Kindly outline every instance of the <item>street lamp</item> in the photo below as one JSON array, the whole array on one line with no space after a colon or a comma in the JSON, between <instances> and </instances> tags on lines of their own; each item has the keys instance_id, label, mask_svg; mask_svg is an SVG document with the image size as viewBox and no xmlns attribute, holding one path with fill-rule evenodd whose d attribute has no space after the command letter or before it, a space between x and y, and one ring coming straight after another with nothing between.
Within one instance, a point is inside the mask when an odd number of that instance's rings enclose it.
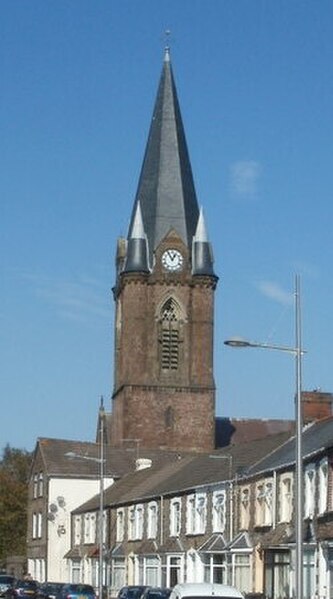
<instances>
[{"instance_id":1,"label":"street lamp","mask_svg":"<svg viewBox=\"0 0 333 599\"><path fill-rule=\"evenodd\" d=\"M292 354L295 358L296 365L295 374L295 385L296 389L295 398L295 421L296 429L295 440L296 444L295 449L295 466L296 488L295 515L295 535L296 557L296 566L295 583L296 599L303 599L303 535L302 531L303 519L303 477L302 454L302 423L303 425L301 398L302 388L302 356L305 352L302 349L301 336L301 313L300 290L300 279L298 274L295 278L295 347L282 346L271 344L254 342L248 341L241 338L234 338L224 341L225 345L237 348L254 348L275 350Z\"/></svg>"},{"instance_id":2,"label":"street lamp","mask_svg":"<svg viewBox=\"0 0 333 599\"><path fill-rule=\"evenodd\" d=\"M103 587L103 533L104 499L104 466L105 462L104 451L104 424L105 414L103 397L101 397L99 412L99 457L88 456L77 454L74 452L68 452L64 455L69 458L76 458L96 462L99 464L99 507L98 530L99 563L98 582L98 595L99 599L102 599Z\"/></svg>"}]
</instances>

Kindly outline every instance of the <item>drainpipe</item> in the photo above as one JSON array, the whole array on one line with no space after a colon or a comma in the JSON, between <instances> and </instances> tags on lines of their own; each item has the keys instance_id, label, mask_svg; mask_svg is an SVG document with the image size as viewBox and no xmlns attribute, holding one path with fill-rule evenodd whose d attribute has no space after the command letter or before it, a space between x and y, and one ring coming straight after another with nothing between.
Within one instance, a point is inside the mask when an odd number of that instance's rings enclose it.
<instances>
[{"instance_id":1,"label":"drainpipe","mask_svg":"<svg viewBox=\"0 0 333 599\"><path fill-rule=\"evenodd\" d=\"M163 536L163 497L161 494L160 499L160 542L162 546L163 544L164 539Z\"/></svg>"},{"instance_id":2,"label":"drainpipe","mask_svg":"<svg viewBox=\"0 0 333 599\"><path fill-rule=\"evenodd\" d=\"M229 482L229 489L230 499L229 497L230 505L230 523L229 532L230 538L229 536L229 541L231 544L233 537L233 531L234 525L233 527L234 513L234 501L233 492L234 494L233 482L231 479Z\"/></svg>"},{"instance_id":3,"label":"drainpipe","mask_svg":"<svg viewBox=\"0 0 333 599\"><path fill-rule=\"evenodd\" d=\"M277 528L276 527L277 515L277 476L276 471L274 471L273 476L273 507L272 505L273 511L272 517L273 519L273 529Z\"/></svg>"}]
</instances>

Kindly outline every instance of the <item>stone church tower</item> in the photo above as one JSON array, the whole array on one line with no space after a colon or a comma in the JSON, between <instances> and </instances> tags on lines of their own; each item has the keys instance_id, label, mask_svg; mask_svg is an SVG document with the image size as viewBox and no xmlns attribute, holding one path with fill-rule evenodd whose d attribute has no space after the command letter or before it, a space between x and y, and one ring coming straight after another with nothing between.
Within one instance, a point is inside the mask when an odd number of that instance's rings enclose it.
<instances>
[{"instance_id":1,"label":"stone church tower","mask_svg":"<svg viewBox=\"0 0 333 599\"><path fill-rule=\"evenodd\" d=\"M115 330L115 366L112 408L111 445L120 447L126 439L138 440L141 447L191 451L208 451L214 448L215 426L215 391L213 367L214 292L217 281L213 268L212 250L207 237L203 214L198 206L187 147L168 50L165 54L162 72L127 239L119 239L117 251L117 278L114 290L116 307Z\"/></svg>"}]
</instances>

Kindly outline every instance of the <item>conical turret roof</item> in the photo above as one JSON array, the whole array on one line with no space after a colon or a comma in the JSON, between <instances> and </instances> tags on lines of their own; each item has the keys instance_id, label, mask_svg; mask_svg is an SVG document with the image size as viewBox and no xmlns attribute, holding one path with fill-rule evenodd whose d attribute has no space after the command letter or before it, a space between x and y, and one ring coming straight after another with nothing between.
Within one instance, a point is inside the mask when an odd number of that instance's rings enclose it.
<instances>
[{"instance_id":1,"label":"conical turret roof","mask_svg":"<svg viewBox=\"0 0 333 599\"><path fill-rule=\"evenodd\" d=\"M190 250L192 243L192 239L195 233L199 215L199 209L195 191L192 172L172 69L170 59L169 49L165 53L164 61L145 153L129 230L129 239L134 225L137 204L140 203L144 230L147 237L151 265L153 252L164 237L171 229L175 230Z\"/></svg>"}]
</instances>

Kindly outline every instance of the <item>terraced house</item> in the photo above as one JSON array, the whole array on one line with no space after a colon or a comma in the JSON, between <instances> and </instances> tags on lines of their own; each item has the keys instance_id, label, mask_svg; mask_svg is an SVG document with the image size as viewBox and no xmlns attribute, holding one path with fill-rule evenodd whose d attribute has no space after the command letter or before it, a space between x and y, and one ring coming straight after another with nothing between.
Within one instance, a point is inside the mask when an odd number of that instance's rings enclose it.
<instances>
[{"instance_id":1,"label":"terraced house","mask_svg":"<svg viewBox=\"0 0 333 599\"><path fill-rule=\"evenodd\" d=\"M266 597L276 599L293 597L295 582L295 524L294 501L295 477L295 439L286 433L232 446L225 450L198 456L180 456L164 466L152 466L128 474L109 488L105 495L105 509L106 519L104 564L106 580L112 596L125 584L143 584L173 586L176 582L191 581L223 582L235 585L244 592L264 592ZM332 499L333 479L332 461L333 443L333 417L310 424L304 431L304 597L332 598L333 582L333 503ZM86 523L97 518L99 500L96 496L72 512L72 553L79 569L86 567L96 546L97 537L87 542L85 535Z\"/></svg>"}]
</instances>

